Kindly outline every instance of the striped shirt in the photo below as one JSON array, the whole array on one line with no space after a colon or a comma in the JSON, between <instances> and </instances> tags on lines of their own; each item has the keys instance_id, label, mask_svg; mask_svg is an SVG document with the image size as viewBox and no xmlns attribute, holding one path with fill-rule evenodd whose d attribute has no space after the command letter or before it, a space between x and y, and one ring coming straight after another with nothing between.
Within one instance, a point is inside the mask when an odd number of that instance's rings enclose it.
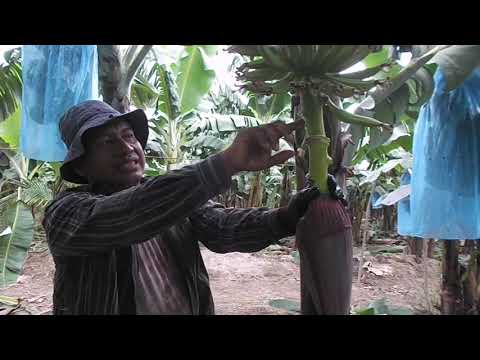
<instances>
[{"instance_id":1,"label":"striped shirt","mask_svg":"<svg viewBox=\"0 0 480 360\"><path fill-rule=\"evenodd\" d=\"M214 309L207 271L202 259L198 242L202 243L210 250L218 253L259 251L277 240L289 235L278 219L278 209L250 208L244 209L226 208L209 200L228 189L231 180L226 174L222 160L216 155L201 162L173 171L166 175L146 179L139 185L114 193L87 185L64 191L47 207L43 223L56 269L54 281L54 314L214 314Z\"/></svg>"}]
</instances>

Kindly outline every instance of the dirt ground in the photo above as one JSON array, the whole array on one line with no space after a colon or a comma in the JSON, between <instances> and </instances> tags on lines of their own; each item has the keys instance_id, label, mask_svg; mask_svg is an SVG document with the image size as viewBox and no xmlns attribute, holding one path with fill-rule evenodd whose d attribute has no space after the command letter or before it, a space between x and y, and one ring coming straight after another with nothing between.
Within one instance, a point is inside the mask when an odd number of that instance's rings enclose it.
<instances>
[{"instance_id":1,"label":"dirt ground","mask_svg":"<svg viewBox=\"0 0 480 360\"><path fill-rule=\"evenodd\" d=\"M262 251L252 254L235 253L225 254L215 254L206 249L201 250L209 273L213 295L216 306L216 313L222 315L276 315L289 314L288 311L270 306L269 301L277 299L288 299L296 302L300 302L300 281L299 266L292 255L293 249L289 246L274 245ZM365 307L374 300L385 298L388 305L398 306L410 309L414 314L438 314L439 292L441 274L440 261L428 259L428 269L416 261L414 256L403 253L370 255L366 252L362 281L357 284L357 272L359 260L359 249L354 250L354 280L352 292L352 311ZM8 307L0 304L0 315L10 314L15 315L51 315L52 297L52 280L54 273L54 267L52 259L44 244L36 244L28 256L23 273L16 284L0 291L0 295L21 299L18 307Z\"/></svg>"}]
</instances>

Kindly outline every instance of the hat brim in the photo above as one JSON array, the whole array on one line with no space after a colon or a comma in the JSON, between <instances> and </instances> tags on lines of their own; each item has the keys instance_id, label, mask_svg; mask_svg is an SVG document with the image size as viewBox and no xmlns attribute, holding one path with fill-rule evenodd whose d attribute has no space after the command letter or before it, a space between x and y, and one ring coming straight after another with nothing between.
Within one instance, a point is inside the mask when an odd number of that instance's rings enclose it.
<instances>
[{"instance_id":1,"label":"hat brim","mask_svg":"<svg viewBox=\"0 0 480 360\"><path fill-rule=\"evenodd\" d=\"M85 149L82 141L82 137L86 131L96 127L100 127L114 121L124 120L128 121L133 130L136 137L144 150L147 144L149 129L148 124L148 120L145 113L142 109L138 109L115 117L108 117L86 123L77 133L69 149L62 166L61 166L60 171L62 178L67 181L78 184L87 184L88 180L76 172L73 166L73 162L85 154Z\"/></svg>"}]
</instances>

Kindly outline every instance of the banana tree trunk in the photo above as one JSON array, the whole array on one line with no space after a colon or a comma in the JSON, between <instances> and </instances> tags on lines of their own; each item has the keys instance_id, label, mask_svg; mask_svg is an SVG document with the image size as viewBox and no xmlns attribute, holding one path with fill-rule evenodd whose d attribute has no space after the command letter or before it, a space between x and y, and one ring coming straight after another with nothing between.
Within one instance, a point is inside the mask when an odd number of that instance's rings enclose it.
<instances>
[{"instance_id":1,"label":"banana tree trunk","mask_svg":"<svg viewBox=\"0 0 480 360\"><path fill-rule=\"evenodd\" d=\"M249 194L248 207L260 207L262 202L263 196L263 188L261 183L262 173L262 172L258 171L252 180L251 182L251 186Z\"/></svg>"},{"instance_id":2,"label":"banana tree trunk","mask_svg":"<svg viewBox=\"0 0 480 360\"><path fill-rule=\"evenodd\" d=\"M130 46L123 56L119 45L98 45L99 81L103 100L121 113L129 112L130 108L130 90L133 79L137 71L143 62L152 45L144 45L139 51L137 46Z\"/></svg>"},{"instance_id":3,"label":"banana tree trunk","mask_svg":"<svg viewBox=\"0 0 480 360\"><path fill-rule=\"evenodd\" d=\"M462 285L464 301L464 309L466 315L480 315L480 293L479 289L480 283L480 240L467 240L465 244L466 251L470 256L469 262L466 268L462 269Z\"/></svg>"},{"instance_id":4,"label":"banana tree trunk","mask_svg":"<svg viewBox=\"0 0 480 360\"><path fill-rule=\"evenodd\" d=\"M469 255L469 259L468 264L464 264L459 261L460 245L458 240L445 240L444 243L445 248L443 266L442 301L442 314L447 315L478 315L480 308L480 295L479 291L480 275L479 267L480 259L478 245L478 241L472 240L466 240L463 248L462 253Z\"/></svg>"},{"instance_id":5,"label":"banana tree trunk","mask_svg":"<svg viewBox=\"0 0 480 360\"><path fill-rule=\"evenodd\" d=\"M300 100L301 111L306 121L307 129L307 142L309 146L309 173L323 195L319 198L311 202L306 214L298 224L296 236L300 257L301 293L301 310L303 315L336 315L349 314L350 308L352 281L352 237L350 217L342 203L336 200L331 199L328 194L327 179L328 169L332 162L328 153L330 142L326 135L324 123L324 104L319 97L311 93L309 89L300 92ZM330 133L334 132L330 126Z\"/></svg>"},{"instance_id":6,"label":"banana tree trunk","mask_svg":"<svg viewBox=\"0 0 480 360\"><path fill-rule=\"evenodd\" d=\"M443 274L442 289L441 303L442 315L453 315L461 313L461 302L458 255L458 240L444 240Z\"/></svg>"},{"instance_id":7,"label":"banana tree trunk","mask_svg":"<svg viewBox=\"0 0 480 360\"><path fill-rule=\"evenodd\" d=\"M291 189L289 172L288 168L284 168L283 170L283 174L282 183L280 191L280 199L279 206L282 207L287 206L289 201Z\"/></svg>"}]
</instances>

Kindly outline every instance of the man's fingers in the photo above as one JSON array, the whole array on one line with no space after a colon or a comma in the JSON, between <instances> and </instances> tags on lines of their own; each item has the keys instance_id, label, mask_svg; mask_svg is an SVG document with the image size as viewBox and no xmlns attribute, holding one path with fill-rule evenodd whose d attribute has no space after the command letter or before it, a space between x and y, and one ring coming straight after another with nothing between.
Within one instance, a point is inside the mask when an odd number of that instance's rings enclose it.
<instances>
[{"instance_id":1,"label":"man's fingers","mask_svg":"<svg viewBox=\"0 0 480 360\"><path fill-rule=\"evenodd\" d=\"M292 131L289 125L284 123L280 121L276 121L271 124L275 127L275 130L279 133L279 137L287 137Z\"/></svg>"},{"instance_id":2,"label":"man's fingers","mask_svg":"<svg viewBox=\"0 0 480 360\"><path fill-rule=\"evenodd\" d=\"M278 165L282 164L295 155L295 152L290 150L284 150L274 155L270 158L268 167L275 166L273 165Z\"/></svg>"},{"instance_id":3,"label":"man's fingers","mask_svg":"<svg viewBox=\"0 0 480 360\"><path fill-rule=\"evenodd\" d=\"M292 131L300 126L300 127L304 125L303 119L302 121L290 124L286 124L280 121L275 122L266 126L265 128L269 135L268 134L272 148L276 151L280 150L279 149L279 139L283 137L288 140L293 141Z\"/></svg>"},{"instance_id":4,"label":"man's fingers","mask_svg":"<svg viewBox=\"0 0 480 360\"><path fill-rule=\"evenodd\" d=\"M287 124L280 121L275 121L275 122L271 124L274 125L278 131L280 131L282 135L282 137L286 137L294 131L305 127L305 123L303 119L292 123Z\"/></svg>"}]
</instances>

